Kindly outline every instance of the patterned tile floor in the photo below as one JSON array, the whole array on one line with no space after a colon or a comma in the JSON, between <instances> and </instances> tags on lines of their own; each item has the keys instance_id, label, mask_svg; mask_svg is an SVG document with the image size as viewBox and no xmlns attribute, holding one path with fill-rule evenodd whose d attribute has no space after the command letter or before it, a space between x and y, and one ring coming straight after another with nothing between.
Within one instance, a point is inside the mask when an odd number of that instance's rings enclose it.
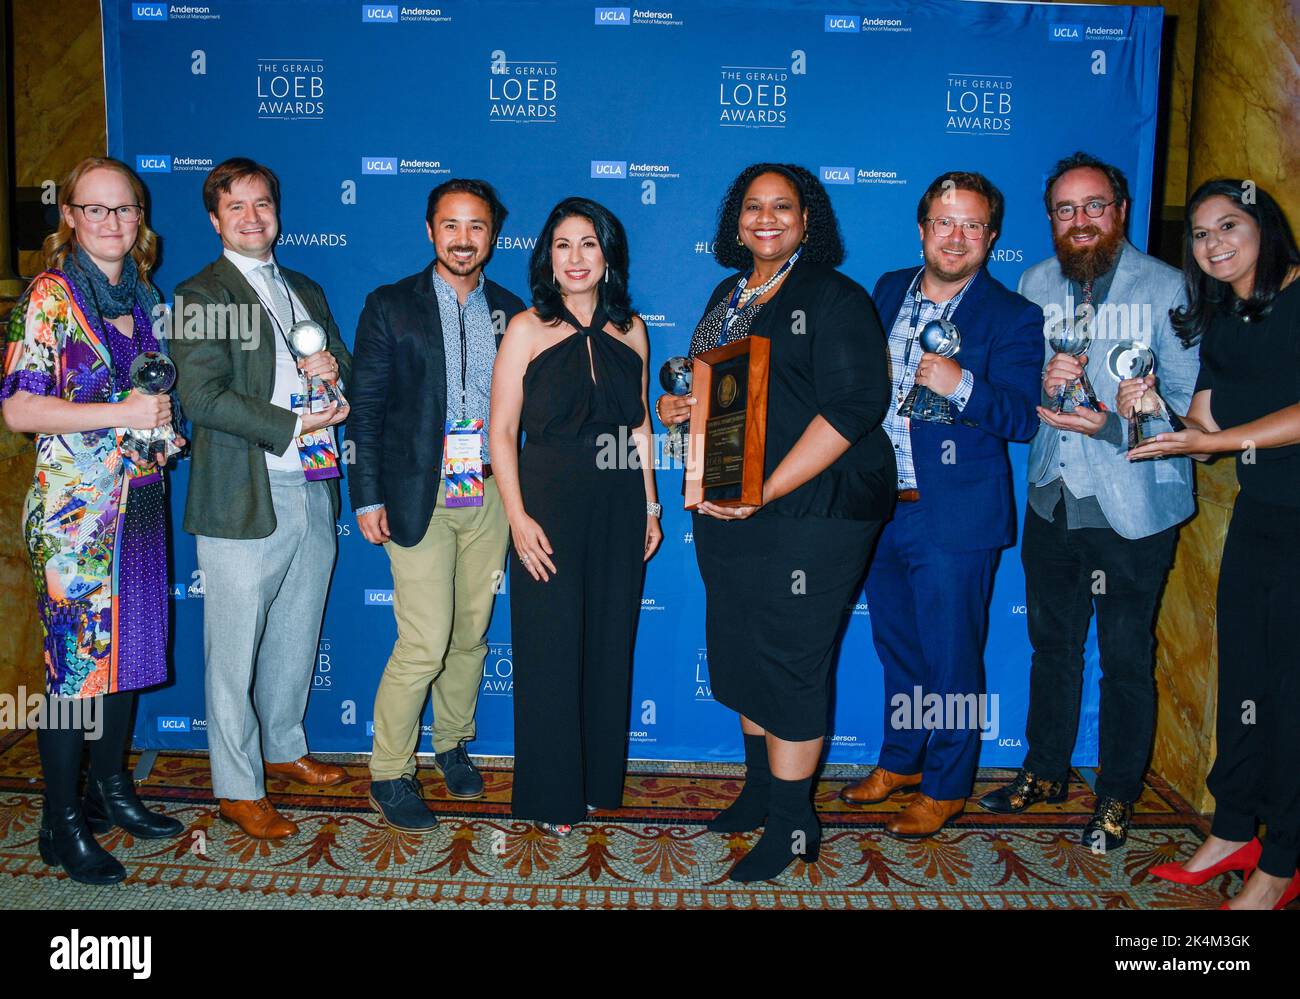
<instances>
[{"instance_id":1,"label":"patterned tile floor","mask_svg":"<svg viewBox=\"0 0 1300 999\"><path fill-rule=\"evenodd\" d=\"M1180 888L1149 877L1150 866L1190 855L1206 834L1206 823L1158 778L1151 778L1136 808L1128 845L1109 855L1096 855L1076 841L1095 799L1080 779L1066 802L1013 817L993 816L971 801L962 817L930 841L897 841L882 830L884 821L907 797L856 810L837 798L842 784L861 775L861 767L829 766L816 792L824 843L817 864L796 863L774 882L734 886L725 876L757 834L710 834L702 823L739 791L741 767L722 764L632 763L629 768L624 809L593 814L567 841L552 840L510 816L510 760L480 759L487 787L482 800L449 800L437 772L421 770L426 799L434 803L441 824L425 838L391 831L368 805L365 757L339 758L354 779L334 789L306 790L275 780L267 787L277 806L302 827L296 837L277 843L253 840L217 817L205 754L162 753L139 793L186 824L185 834L171 841L135 841L117 829L100 840L128 867L128 881L106 889L80 885L40 861L36 843L42 798L35 738L24 732L0 738L0 907L58 909L155 908L427 908L1054 909L1213 908L1236 890L1236 875L1221 876L1200 889ZM981 771L975 796L1012 776L1009 771Z\"/></svg>"}]
</instances>

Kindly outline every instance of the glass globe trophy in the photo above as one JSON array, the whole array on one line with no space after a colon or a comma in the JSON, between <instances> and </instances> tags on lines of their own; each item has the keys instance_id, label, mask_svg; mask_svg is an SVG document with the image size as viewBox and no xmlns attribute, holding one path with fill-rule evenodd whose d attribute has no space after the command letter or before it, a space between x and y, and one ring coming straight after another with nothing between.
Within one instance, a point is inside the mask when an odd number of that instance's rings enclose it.
<instances>
[{"instance_id":1,"label":"glass globe trophy","mask_svg":"<svg viewBox=\"0 0 1300 999\"><path fill-rule=\"evenodd\" d=\"M1108 369L1118 381L1143 377L1155 371L1155 355L1149 346L1131 340L1121 341L1111 348L1107 358ZM1153 387L1150 391L1154 394L1160 408L1156 413L1145 413L1138 407L1127 422L1127 443L1130 450L1149 440L1152 435L1147 430L1152 421L1162 418L1166 419L1175 432L1185 429L1185 424Z\"/></svg>"},{"instance_id":2,"label":"glass globe trophy","mask_svg":"<svg viewBox=\"0 0 1300 999\"><path fill-rule=\"evenodd\" d=\"M295 323L289 330L286 338L291 351L297 359L302 359L326 349L327 337L325 329L318 323L308 318ZM312 400L320 396L324 398L326 405L347 406L347 402L335 381L317 376L303 377L306 393L305 412L312 413Z\"/></svg>"},{"instance_id":3,"label":"glass globe trophy","mask_svg":"<svg viewBox=\"0 0 1300 999\"><path fill-rule=\"evenodd\" d=\"M664 391L676 397L690 396L692 389L692 362L690 358L681 355L668 358L661 368L659 375L660 384ZM668 427L668 449L673 458L684 461L686 456L686 440L685 429L690 421L684 421Z\"/></svg>"},{"instance_id":4,"label":"glass globe trophy","mask_svg":"<svg viewBox=\"0 0 1300 999\"><path fill-rule=\"evenodd\" d=\"M1089 351L1092 338L1087 322L1081 318L1069 319L1062 317L1048 331L1048 341L1053 350L1080 359ZM1071 404L1071 410L1083 404L1096 411L1100 411L1100 405L1093 390L1085 369L1077 381L1064 384L1058 389L1053 405L1054 412L1063 413L1067 399Z\"/></svg>"},{"instance_id":5,"label":"glass globe trophy","mask_svg":"<svg viewBox=\"0 0 1300 999\"><path fill-rule=\"evenodd\" d=\"M139 354L130 365L129 378L134 388L143 394L153 396L163 395L169 392L175 383L177 375L175 365L167 355L156 351L146 351ZM169 453L169 444L176 434L170 420L164 426L144 430L128 428L122 439L122 447L137 452L148 460L156 462L158 458Z\"/></svg>"},{"instance_id":6,"label":"glass globe trophy","mask_svg":"<svg viewBox=\"0 0 1300 999\"><path fill-rule=\"evenodd\" d=\"M953 421L950 402L927 387L914 384L898 411L898 415L913 420L951 425ZM960 351L960 334L956 326L946 319L941 318L929 321L922 330L918 339L923 351L947 358L956 356Z\"/></svg>"}]
</instances>

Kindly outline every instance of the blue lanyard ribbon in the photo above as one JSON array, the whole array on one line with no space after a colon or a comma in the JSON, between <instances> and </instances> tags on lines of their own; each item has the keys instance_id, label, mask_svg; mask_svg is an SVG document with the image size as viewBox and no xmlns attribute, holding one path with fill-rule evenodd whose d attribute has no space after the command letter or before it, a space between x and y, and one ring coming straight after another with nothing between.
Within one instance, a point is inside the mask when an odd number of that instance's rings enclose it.
<instances>
[{"instance_id":1,"label":"blue lanyard ribbon","mask_svg":"<svg viewBox=\"0 0 1300 999\"><path fill-rule=\"evenodd\" d=\"M719 346L724 345L730 341L730 329L738 313L737 307L742 293L745 289L753 271L741 278L729 299L722 323L719 339ZM770 284L775 285L786 272L793 266L800 256L800 250L796 250L794 254L787 260L770 280ZM747 314L755 308L759 295L739 313Z\"/></svg>"}]
</instances>

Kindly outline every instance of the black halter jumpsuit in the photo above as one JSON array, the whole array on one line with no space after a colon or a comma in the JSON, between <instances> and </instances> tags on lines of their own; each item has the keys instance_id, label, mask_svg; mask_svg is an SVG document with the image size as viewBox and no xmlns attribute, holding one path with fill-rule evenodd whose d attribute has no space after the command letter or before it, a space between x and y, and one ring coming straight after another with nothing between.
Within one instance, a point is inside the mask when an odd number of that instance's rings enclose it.
<instances>
[{"instance_id":1,"label":"black halter jumpsuit","mask_svg":"<svg viewBox=\"0 0 1300 999\"><path fill-rule=\"evenodd\" d=\"M620 807L625 769L633 646L642 590L646 492L631 433L646 417L642 399L643 360L619 335L603 331L606 316L600 308L586 329L565 311L560 317L579 331L538 354L524 372L521 424L527 438L518 463L524 511L540 524L551 545L556 573L546 583L534 580L512 551L510 586L515 712L515 777L511 810L517 817L573 825L585 818L588 803L601 808Z\"/></svg>"}]
</instances>

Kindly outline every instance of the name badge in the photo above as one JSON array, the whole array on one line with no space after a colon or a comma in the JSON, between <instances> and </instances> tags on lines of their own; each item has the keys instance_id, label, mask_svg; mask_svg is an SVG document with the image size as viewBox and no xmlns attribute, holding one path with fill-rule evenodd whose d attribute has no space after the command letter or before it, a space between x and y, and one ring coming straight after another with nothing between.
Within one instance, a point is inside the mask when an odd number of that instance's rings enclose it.
<instances>
[{"instance_id":1,"label":"name badge","mask_svg":"<svg viewBox=\"0 0 1300 999\"><path fill-rule=\"evenodd\" d=\"M327 396L324 382L319 379L312 379L310 383L310 399L305 391L292 392L290 398L290 409L301 415L309 413L313 414L325 411L330 405L330 401Z\"/></svg>"},{"instance_id":2,"label":"name badge","mask_svg":"<svg viewBox=\"0 0 1300 999\"><path fill-rule=\"evenodd\" d=\"M479 417L446 421L443 450L442 477L445 482L444 502L447 508L483 506L484 493L482 449L484 419Z\"/></svg>"},{"instance_id":3,"label":"name badge","mask_svg":"<svg viewBox=\"0 0 1300 999\"><path fill-rule=\"evenodd\" d=\"M311 481L339 478L341 474L338 450L333 437L332 428L327 427L320 430L302 434L296 440L297 447L305 478Z\"/></svg>"}]
</instances>

